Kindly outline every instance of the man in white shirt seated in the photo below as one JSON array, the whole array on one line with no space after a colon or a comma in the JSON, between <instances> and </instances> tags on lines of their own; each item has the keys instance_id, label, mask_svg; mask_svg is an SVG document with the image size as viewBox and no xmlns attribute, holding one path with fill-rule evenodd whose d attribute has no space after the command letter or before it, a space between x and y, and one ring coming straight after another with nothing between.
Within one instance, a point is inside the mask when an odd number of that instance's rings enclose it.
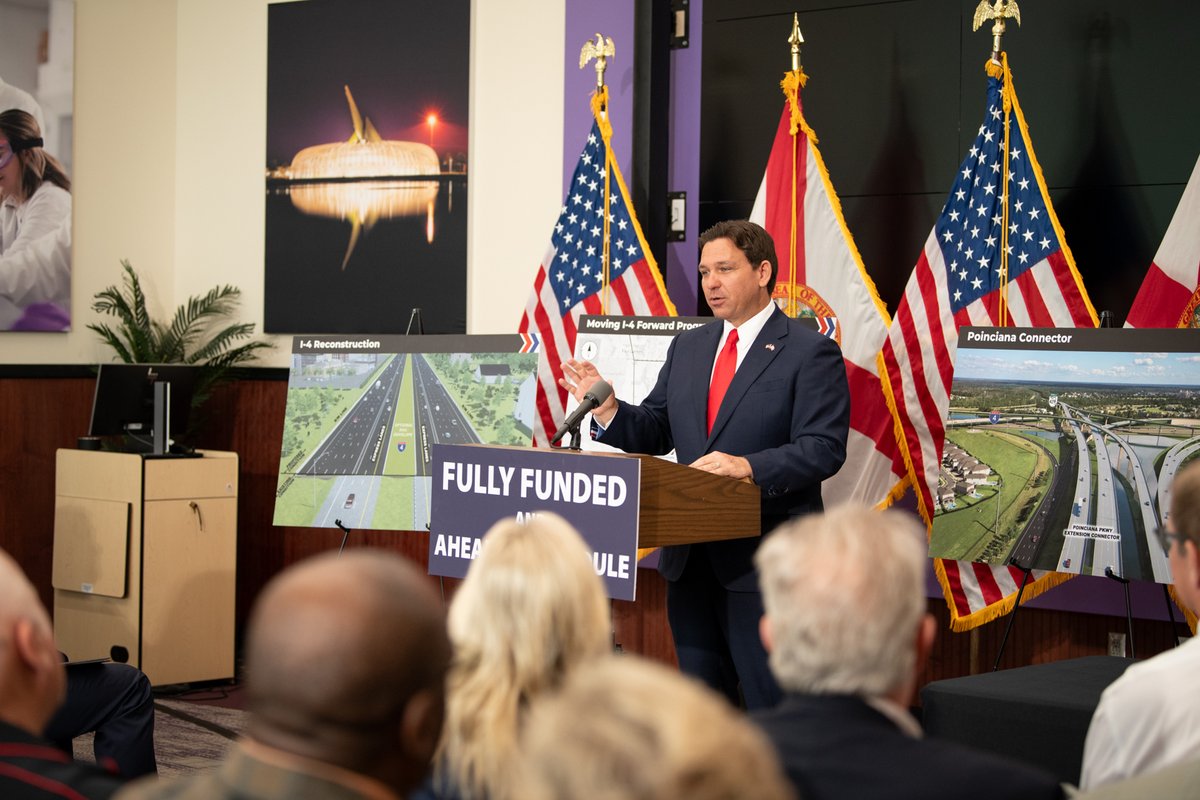
<instances>
[{"instance_id":1,"label":"man in white shirt seated","mask_svg":"<svg viewBox=\"0 0 1200 800\"><path fill-rule=\"evenodd\" d=\"M1200 695L1191 692L1191 683L1200 671L1200 642L1193 638L1184 644L1129 668L1103 692L1089 728L1085 744L1080 786L1084 790L1137 775L1154 772L1173 764L1200 758ZM1159 533L1159 543L1166 550L1178 599L1194 612L1200 607L1200 463L1194 462L1180 472L1171 485L1170 510Z\"/></svg>"}]
</instances>

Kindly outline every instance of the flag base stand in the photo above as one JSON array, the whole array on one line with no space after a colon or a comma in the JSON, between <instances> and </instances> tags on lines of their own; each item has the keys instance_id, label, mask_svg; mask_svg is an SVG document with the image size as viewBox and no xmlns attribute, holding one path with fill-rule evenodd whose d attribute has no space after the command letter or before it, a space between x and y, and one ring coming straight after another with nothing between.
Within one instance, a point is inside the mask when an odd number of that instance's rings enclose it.
<instances>
[{"instance_id":1,"label":"flag base stand","mask_svg":"<svg viewBox=\"0 0 1200 800\"><path fill-rule=\"evenodd\" d=\"M1008 613L1008 622L995 660L991 672L998 671L1000 662L1010 634L1013 628L1016 616L1021 606L1021 599L1032 571L1031 567L1024 566L1010 559L1010 565L1022 570L1023 576L1012 610Z\"/></svg>"}]
</instances>

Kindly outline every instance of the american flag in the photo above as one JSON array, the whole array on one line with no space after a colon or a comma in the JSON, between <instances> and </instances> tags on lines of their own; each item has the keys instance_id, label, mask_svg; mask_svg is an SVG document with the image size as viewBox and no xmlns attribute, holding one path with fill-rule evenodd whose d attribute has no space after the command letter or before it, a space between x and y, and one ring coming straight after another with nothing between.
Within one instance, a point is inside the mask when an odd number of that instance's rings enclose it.
<instances>
[{"instance_id":1,"label":"american flag","mask_svg":"<svg viewBox=\"0 0 1200 800\"><path fill-rule=\"evenodd\" d=\"M1200 301L1200 159L1198 159L1169 226L1132 306L1126 321L1126 327L1199 327L1197 312Z\"/></svg>"},{"instance_id":2,"label":"american flag","mask_svg":"<svg viewBox=\"0 0 1200 800\"><path fill-rule=\"evenodd\" d=\"M541 340L534 431L534 446L545 447L566 413L567 394L556 382L561 376L560 363L573 355L578 319L581 314L668 315L676 314L629 202L628 193L615 159L610 156L608 230L610 245L610 260L607 293L604 289L603 257L605 230L606 153L612 153L600 120L595 121L582 152L547 249L539 268L518 332L537 334Z\"/></svg>"},{"instance_id":3,"label":"american flag","mask_svg":"<svg viewBox=\"0 0 1200 800\"><path fill-rule=\"evenodd\" d=\"M789 72L782 85L786 99L762 182L749 220L762 224L775 241L779 262L776 298L787 313L813 315L821 332L840 343L852 399L846 462L837 475L823 483L822 492L826 505L849 501L884 507L903 493L909 476L879 379L876 357L885 339L890 320L844 220L840 204L817 144L817 138L803 116L800 91L807 79L802 71Z\"/></svg>"},{"instance_id":4,"label":"american flag","mask_svg":"<svg viewBox=\"0 0 1200 800\"><path fill-rule=\"evenodd\" d=\"M932 491L937 485L959 326L968 325L1055 327L1095 327L1097 320L1050 202L1042 172L1036 160L1005 56L1002 64L988 61L987 108L984 119L910 278L881 353L885 391L890 395L915 477L919 509L928 523L933 512ZM1019 568L937 559L936 568L950 607L952 629L968 630L1010 610L1024 573ZM1034 571L1023 596L1027 599L1065 579L1058 574ZM1001 281L1007 265L1007 285Z\"/></svg>"}]
</instances>

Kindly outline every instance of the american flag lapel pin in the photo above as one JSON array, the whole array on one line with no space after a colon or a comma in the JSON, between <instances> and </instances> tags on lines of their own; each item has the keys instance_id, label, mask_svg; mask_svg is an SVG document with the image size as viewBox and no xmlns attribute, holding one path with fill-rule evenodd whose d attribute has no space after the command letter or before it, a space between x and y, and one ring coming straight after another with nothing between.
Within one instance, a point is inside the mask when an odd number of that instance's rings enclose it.
<instances>
[{"instance_id":1,"label":"american flag lapel pin","mask_svg":"<svg viewBox=\"0 0 1200 800\"><path fill-rule=\"evenodd\" d=\"M773 352L775 349L775 345L772 343L768 343L764 345L766 349Z\"/></svg>"}]
</instances>

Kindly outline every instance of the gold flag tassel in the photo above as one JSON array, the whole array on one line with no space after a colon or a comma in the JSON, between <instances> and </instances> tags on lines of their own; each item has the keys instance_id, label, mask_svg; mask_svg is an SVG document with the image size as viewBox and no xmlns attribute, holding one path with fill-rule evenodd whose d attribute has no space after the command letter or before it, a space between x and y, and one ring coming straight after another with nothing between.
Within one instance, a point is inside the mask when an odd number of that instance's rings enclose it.
<instances>
[{"instance_id":1,"label":"gold flag tassel","mask_svg":"<svg viewBox=\"0 0 1200 800\"><path fill-rule=\"evenodd\" d=\"M610 278L610 225L612 158L611 138L612 129L608 114L608 91L604 78L608 60L615 56L615 47L612 39L597 32L594 41L590 40L582 46L579 67L584 68L591 59L595 58L596 88L591 100L592 111L602 136L605 156L604 175L603 225L601 290L600 294L601 314L607 314Z\"/></svg>"},{"instance_id":2,"label":"gold flag tassel","mask_svg":"<svg viewBox=\"0 0 1200 800\"><path fill-rule=\"evenodd\" d=\"M602 84L597 87L591 102L592 110L603 139L605 160L604 169L604 180L602 260L601 314L608 314L607 307L610 277L610 218L611 196L612 153L611 143L612 129L608 114L608 88Z\"/></svg>"},{"instance_id":3,"label":"gold flag tassel","mask_svg":"<svg viewBox=\"0 0 1200 800\"><path fill-rule=\"evenodd\" d=\"M1002 198L1002 222L1000 246L1000 268L998 302L998 318L999 326L1004 327L1008 325L1008 292L1009 280L1008 257L1008 242L1010 175L1010 136L1012 120L1013 94L1011 75L1006 53L1000 52L1000 64L991 59L985 64L985 71L991 77L1000 79L1002 83L1001 91L1004 121L1003 129Z\"/></svg>"},{"instance_id":4,"label":"gold flag tassel","mask_svg":"<svg viewBox=\"0 0 1200 800\"><path fill-rule=\"evenodd\" d=\"M800 135L809 132L804 124L799 99L799 91L808 81L800 62L800 46L804 41L798 25L798 14L794 13L792 30L788 40L791 52L792 68L780 83L790 110L791 161L790 168L791 180L789 238L787 258L788 262L787 282L788 314L795 315L797 307L798 236L797 226L799 195L796 172L800 145Z\"/></svg>"}]
</instances>

